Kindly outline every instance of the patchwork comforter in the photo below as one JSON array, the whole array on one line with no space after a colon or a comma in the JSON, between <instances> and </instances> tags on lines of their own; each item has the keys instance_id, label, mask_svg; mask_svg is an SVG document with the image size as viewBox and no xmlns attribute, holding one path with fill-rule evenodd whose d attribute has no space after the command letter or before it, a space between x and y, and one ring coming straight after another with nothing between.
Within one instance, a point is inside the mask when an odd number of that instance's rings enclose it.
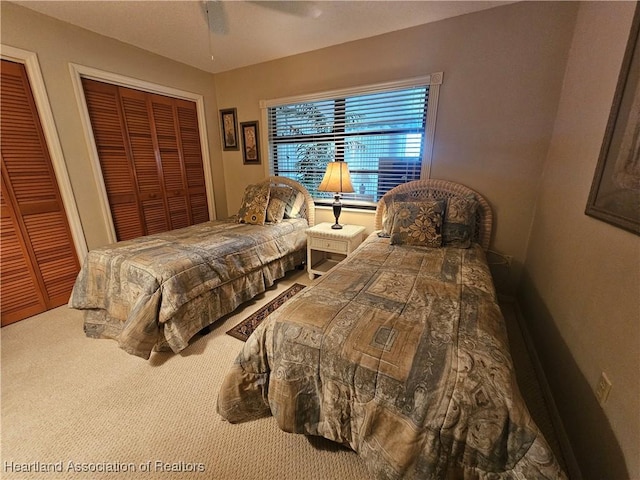
<instances>
[{"instance_id":1,"label":"patchwork comforter","mask_svg":"<svg viewBox=\"0 0 640 480\"><path fill-rule=\"evenodd\" d=\"M85 332L89 337L117 339L120 347L129 353L148 359L151 351L169 349L179 353L196 333L272 285L274 281L305 260L307 219L288 219L278 223L261 226L240 224L232 217L225 220L208 222L169 232L117 243L90 251L77 278L69 303L69 307L86 310L84 326Z\"/></svg>"},{"instance_id":2,"label":"patchwork comforter","mask_svg":"<svg viewBox=\"0 0 640 480\"><path fill-rule=\"evenodd\" d=\"M374 479L499 478L534 479L566 478L527 409L516 385L504 321L498 305L483 249L476 245L468 249L395 246L373 234L349 258L273 313L247 341L223 383L218 398L218 413L230 422L240 422L271 414L284 431L322 436L350 447L363 458Z\"/></svg>"}]
</instances>

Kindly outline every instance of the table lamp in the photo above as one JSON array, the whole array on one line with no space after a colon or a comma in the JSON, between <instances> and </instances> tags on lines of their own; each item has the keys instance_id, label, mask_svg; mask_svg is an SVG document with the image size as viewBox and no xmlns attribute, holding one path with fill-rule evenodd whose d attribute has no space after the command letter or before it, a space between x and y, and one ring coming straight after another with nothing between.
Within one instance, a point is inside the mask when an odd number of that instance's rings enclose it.
<instances>
[{"instance_id":1,"label":"table lamp","mask_svg":"<svg viewBox=\"0 0 640 480\"><path fill-rule=\"evenodd\" d=\"M354 191L351 181L347 163L343 161L334 161L327 164L327 168L324 176L318 188L319 191L328 192L334 192L334 201L332 205L335 218L335 224L330 228L335 229L342 229L343 227L338 223L342 205L340 201L340 193L350 193Z\"/></svg>"}]
</instances>

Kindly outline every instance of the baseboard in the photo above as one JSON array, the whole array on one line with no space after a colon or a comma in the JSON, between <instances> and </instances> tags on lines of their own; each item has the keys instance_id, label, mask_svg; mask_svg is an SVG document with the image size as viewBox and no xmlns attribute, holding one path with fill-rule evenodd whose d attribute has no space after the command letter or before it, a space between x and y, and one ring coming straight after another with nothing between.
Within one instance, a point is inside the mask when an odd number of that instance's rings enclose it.
<instances>
[{"instance_id":1,"label":"baseboard","mask_svg":"<svg viewBox=\"0 0 640 480\"><path fill-rule=\"evenodd\" d=\"M543 368L534 345L533 341L517 301L510 299L513 303L514 308L519 326L543 396L544 400L546 404L551 422L556 433L559 445L568 471L566 472L570 480L583 480L582 474L577 462L567 434L553 396Z\"/></svg>"}]
</instances>

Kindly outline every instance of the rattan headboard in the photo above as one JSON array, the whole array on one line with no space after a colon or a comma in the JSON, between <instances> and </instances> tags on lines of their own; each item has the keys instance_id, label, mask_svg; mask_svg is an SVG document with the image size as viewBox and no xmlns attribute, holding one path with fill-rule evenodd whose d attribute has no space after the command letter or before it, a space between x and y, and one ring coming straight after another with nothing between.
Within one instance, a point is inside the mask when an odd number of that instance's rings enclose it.
<instances>
[{"instance_id":1,"label":"rattan headboard","mask_svg":"<svg viewBox=\"0 0 640 480\"><path fill-rule=\"evenodd\" d=\"M306 188L298 182L290 178L277 176L271 176L259 183L268 183L273 186L283 185L288 186L304 194L305 202L300 212L307 220L310 226L314 226L315 222L315 208L313 199Z\"/></svg>"},{"instance_id":2,"label":"rattan headboard","mask_svg":"<svg viewBox=\"0 0 640 480\"><path fill-rule=\"evenodd\" d=\"M429 179L411 181L397 186L387 192L378 202L375 217L375 230L381 229L386 207L386 200L395 194L408 194L410 198L418 200L448 198L455 196L461 196L474 195L479 205L476 214L476 230L474 240L481 245L485 251L489 249L491 239L492 227L492 211L487 201L479 194L473 190L463 185L453 182L442 180Z\"/></svg>"}]
</instances>

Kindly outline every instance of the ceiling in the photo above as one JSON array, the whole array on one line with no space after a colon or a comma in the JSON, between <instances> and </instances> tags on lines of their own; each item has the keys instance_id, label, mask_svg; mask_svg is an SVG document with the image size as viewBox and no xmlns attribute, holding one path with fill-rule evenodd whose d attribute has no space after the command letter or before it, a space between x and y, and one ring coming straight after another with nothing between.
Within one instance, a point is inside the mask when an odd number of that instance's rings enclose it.
<instances>
[{"instance_id":1,"label":"ceiling","mask_svg":"<svg viewBox=\"0 0 640 480\"><path fill-rule=\"evenodd\" d=\"M402 29L509 3L508 1L429 1L425 0L403 1L202 1L170 1L166 0L126 1L105 0L82 1L40 1L28 0L14 2L27 8L212 73L216 73Z\"/></svg>"}]
</instances>

